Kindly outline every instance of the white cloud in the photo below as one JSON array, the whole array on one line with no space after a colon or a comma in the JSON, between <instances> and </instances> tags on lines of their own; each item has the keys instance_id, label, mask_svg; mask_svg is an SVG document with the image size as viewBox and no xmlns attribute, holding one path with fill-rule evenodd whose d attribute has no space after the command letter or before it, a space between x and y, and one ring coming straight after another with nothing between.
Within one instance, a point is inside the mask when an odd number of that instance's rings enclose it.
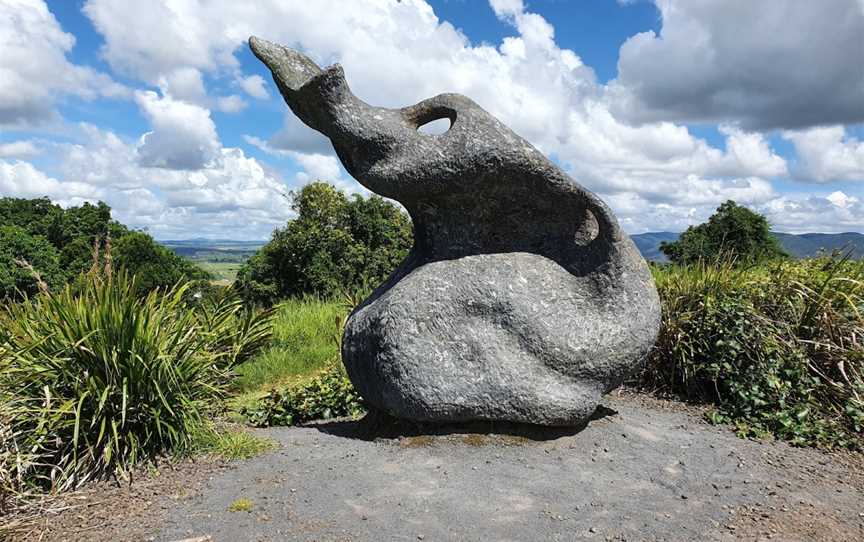
<instances>
[{"instance_id":1,"label":"white cloud","mask_svg":"<svg viewBox=\"0 0 864 542\"><path fill-rule=\"evenodd\" d=\"M108 1L87 1L82 9L106 40L101 53L114 70L148 82L156 82L161 77L176 70L191 68L201 71L213 71L222 66L236 66L237 62L232 54L239 36L230 37L226 29L234 24L231 20L213 20L219 14L196 1L166 1L144 2ZM251 6L238 4L237 9L255 11Z\"/></svg>"},{"instance_id":2,"label":"white cloud","mask_svg":"<svg viewBox=\"0 0 864 542\"><path fill-rule=\"evenodd\" d=\"M157 93L150 91L140 91L135 93L135 99L144 115L152 125L152 131L142 136L138 150L141 164L145 166L173 169L200 169L218 157L218 152L221 145L208 110L199 106L176 100L168 95L160 97Z\"/></svg>"},{"instance_id":3,"label":"white cloud","mask_svg":"<svg viewBox=\"0 0 864 542\"><path fill-rule=\"evenodd\" d=\"M18 158L30 158L38 155L43 151L32 141L13 141L15 142L4 143L0 143L0 158L9 158L13 157Z\"/></svg>"},{"instance_id":4,"label":"white cloud","mask_svg":"<svg viewBox=\"0 0 864 542\"><path fill-rule=\"evenodd\" d=\"M0 0L0 90L0 126L27 128L60 118L54 108L55 101L59 96L72 95L90 100L99 97L124 97L129 95L128 89L112 80L109 76L91 68L70 63L65 56L75 44L75 38L62 30L59 24L42 0Z\"/></svg>"},{"instance_id":5,"label":"white cloud","mask_svg":"<svg viewBox=\"0 0 864 542\"><path fill-rule=\"evenodd\" d=\"M815 195L792 195L780 197L756 209L764 213L775 230L796 233L820 232L833 233L852 231L864 231L864 203L860 198L846 194L841 191L836 191L825 196Z\"/></svg>"},{"instance_id":6,"label":"white cloud","mask_svg":"<svg viewBox=\"0 0 864 542\"><path fill-rule=\"evenodd\" d=\"M292 150L307 153L317 153L322 154L333 153L333 147L329 139L320 133L310 128L301 122L296 116L289 112L284 118L283 127L269 138L269 144L273 149Z\"/></svg>"},{"instance_id":7,"label":"white cloud","mask_svg":"<svg viewBox=\"0 0 864 542\"><path fill-rule=\"evenodd\" d=\"M355 94L375 105L402 107L441 92L458 92L468 95L546 153L555 156L578 181L610 198L624 224L653 229L671 227L664 217L705 215L729 197L759 203L776 196L768 179L787 173L786 161L771 149L764 136L729 124L721 129L727 143L722 150L691 134L686 127L663 121L633 126L612 114L612 107L619 99L597 82L595 74L574 51L560 48L555 41L553 27L540 15L526 12L521 1L497 0L491 4L498 16L515 27L516 35L505 38L499 46L474 45L452 25L438 20L430 6L421 0L397 2L369 1L259 2L254 9L228 0L164 2L141 9L116 0L89 0L84 9L106 40L104 54L112 66L145 79L187 67L207 73L231 73L250 96L266 88L263 79L242 78L235 55L250 33L301 48L322 65L341 61ZM329 141L299 122L287 108L284 127L266 142L270 150L282 150L305 170L295 180L332 176L338 169ZM650 212L653 204L670 206L668 214Z\"/></svg>"},{"instance_id":8,"label":"white cloud","mask_svg":"<svg viewBox=\"0 0 864 542\"><path fill-rule=\"evenodd\" d=\"M216 104L216 108L220 111L227 113L236 113L242 111L248 105L239 95L233 94L234 95L225 96L217 98Z\"/></svg>"},{"instance_id":9,"label":"white cloud","mask_svg":"<svg viewBox=\"0 0 864 542\"><path fill-rule=\"evenodd\" d=\"M261 99L265 99L269 98L269 93L267 89L265 80L260 75L253 75L251 76L239 78L239 83L242 89L248 94L254 98Z\"/></svg>"},{"instance_id":10,"label":"white cloud","mask_svg":"<svg viewBox=\"0 0 864 542\"><path fill-rule=\"evenodd\" d=\"M202 104L206 102L207 96L203 79L201 72L195 68L186 66L177 68L159 76L157 83L163 94L171 95L173 98L191 103Z\"/></svg>"},{"instance_id":11,"label":"white cloud","mask_svg":"<svg viewBox=\"0 0 864 542\"><path fill-rule=\"evenodd\" d=\"M212 108L222 112L231 113L237 113L243 110L248 105L238 94L212 97L208 95L202 74L198 69L187 66L175 69L158 77L156 84L164 95L170 96L174 99L196 105L205 108Z\"/></svg>"},{"instance_id":12,"label":"white cloud","mask_svg":"<svg viewBox=\"0 0 864 542\"><path fill-rule=\"evenodd\" d=\"M864 122L862 99L864 95L864 17L859 0L833 0L826 2L787 0L756 2L749 0L689 0L685 2L654 0L662 16L662 28L658 36L652 31L640 33L628 39L620 49L618 81L611 86L610 94L615 100L616 112L638 122L662 120L727 122L734 121L751 128L800 128L818 125Z\"/></svg>"},{"instance_id":13,"label":"white cloud","mask_svg":"<svg viewBox=\"0 0 864 542\"><path fill-rule=\"evenodd\" d=\"M299 186L315 181L325 181L349 193L367 194L370 192L355 181L343 177L343 170L338 159L332 153L326 154L315 152L304 152L274 147L266 141L254 136L244 135L243 137L246 142L258 148L268 154L285 158L289 158L296 162L303 170L296 174L295 181Z\"/></svg>"},{"instance_id":14,"label":"white cloud","mask_svg":"<svg viewBox=\"0 0 864 542\"><path fill-rule=\"evenodd\" d=\"M783 137L792 142L796 150L798 161L793 171L794 176L799 179L820 182L827 182L840 180L853 181L864 181L864 142L852 137L848 137L843 126L829 126L800 131L788 131L783 133ZM864 108L864 95L862 95L862 108Z\"/></svg>"},{"instance_id":15,"label":"white cloud","mask_svg":"<svg viewBox=\"0 0 864 542\"><path fill-rule=\"evenodd\" d=\"M490 4L493 10L498 17L514 17L520 14L524 11L524 8L522 0L490 0Z\"/></svg>"},{"instance_id":16,"label":"white cloud","mask_svg":"<svg viewBox=\"0 0 864 542\"><path fill-rule=\"evenodd\" d=\"M112 205L117 219L134 227L145 228L160 238L189 237L193 231L222 237L262 239L267 237L274 227L281 225L291 216L290 203L283 197L288 189L278 175L253 158L245 155L240 148L216 148L217 157L198 169L168 169L143 166L139 162L137 144L120 140L116 134L83 124L80 128L81 143L61 143L54 146L59 159L56 178L51 180L51 196L68 192L68 187L88 187L88 193L77 190L76 194L91 199L101 199ZM39 172L29 164L25 164L29 170Z\"/></svg>"},{"instance_id":17,"label":"white cloud","mask_svg":"<svg viewBox=\"0 0 864 542\"><path fill-rule=\"evenodd\" d=\"M0 160L0 194L13 197L29 198L48 197L63 205L67 205L99 197L101 193L98 189L86 183L74 182L61 182L54 178L50 177L27 162L18 160L12 161Z\"/></svg>"}]
</instances>

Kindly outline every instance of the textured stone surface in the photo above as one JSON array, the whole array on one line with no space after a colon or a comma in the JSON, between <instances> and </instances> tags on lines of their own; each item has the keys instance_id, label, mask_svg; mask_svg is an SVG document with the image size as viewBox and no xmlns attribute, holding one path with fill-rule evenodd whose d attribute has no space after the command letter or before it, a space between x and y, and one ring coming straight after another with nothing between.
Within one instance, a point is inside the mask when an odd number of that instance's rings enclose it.
<instances>
[{"instance_id":1,"label":"textured stone surface","mask_svg":"<svg viewBox=\"0 0 864 542\"><path fill-rule=\"evenodd\" d=\"M582 423L594 410L602 394L618 386L653 344L659 327L660 305L647 265L604 203L561 171L539 151L465 96L446 93L401 109L374 108L352 95L339 64L322 70L304 55L273 43L251 37L251 50L269 67L287 104L304 123L328 136L348 172L370 190L403 203L415 225L415 246L403 264L351 315L346 325L341 355L353 384L369 403L396 416L424 421L503 420L551 425L570 425ZM438 136L417 131L420 126L443 117L450 120L451 128Z\"/></svg>"}]
</instances>

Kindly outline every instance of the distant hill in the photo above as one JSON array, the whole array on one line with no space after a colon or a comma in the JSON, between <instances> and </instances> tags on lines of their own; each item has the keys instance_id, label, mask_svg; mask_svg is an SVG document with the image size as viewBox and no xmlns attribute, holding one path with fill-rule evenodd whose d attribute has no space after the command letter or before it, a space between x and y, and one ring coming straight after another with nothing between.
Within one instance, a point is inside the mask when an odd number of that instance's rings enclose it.
<instances>
[{"instance_id":1,"label":"distant hill","mask_svg":"<svg viewBox=\"0 0 864 542\"><path fill-rule=\"evenodd\" d=\"M817 233L797 234L779 233L775 232L774 234L788 253L793 256L799 258L811 257L816 255L821 251L827 251L852 249L854 257L861 258L864 254L864 234L853 232L831 234ZM668 232L650 232L630 236L646 260L664 262L669 260L659 250L660 242L665 241L675 241L680 234Z\"/></svg>"},{"instance_id":2,"label":"distant hill","mask_svg":"<svg viewBox=\"0 0 864 542\"><path fill-rule=\"evenodd\" d=\"M647 233L639 234L631 236L631 237L644 258L651 261L668 261L665 255L661 253L659 249L661 242L668 242L677 240L680 234L671 232L651 232Z\"/></svg>"},{"instance_id":3,"label":"distant hill","mask_svg":"<svg viewBox=\"0 0 864 542\"><path fill-rule=\"evenodd\" d=\"M789 253L797 257L808 257L816 255L820 251L847 250L852 248L854 257L859 258L864 257L864 234L853 232L832 234L812 233L798 235L779 233L774 234Z\"/></svg>"},{"instance_id":4,"label":"distant hill","mask_svg":"<svg viewBox=\"0 0 864 542\"><path fill-rule=\"evenodd\" d=\"M265 244L267 240L258 240L248 241L225 239L194 238L183 240L160 240L159 242L165 246L170 247L191 247L203 249L225 249L256 250Z\"/></svg>"},{"instance_id":5,"label":"distant hill","mask_svg":"<svg viewBox=\"0 0 864 542\"><path fill-rule=\"evenodd\" d=\"M801 258L816 256L820 251L831 251L851 248L856 258L864 257L864 234L853 232L830 234L819 233L793 234L774 232L776 236L785 250L794 257ZM243 261L264 245L267 241L243 241L227 239L211 239L197 238L185 240L164 240L160 242L182 256L203 260L221 260L220 256L228 256L228 259ZM651 261L666 262L667 258L659 250L660 243L664 241L676 241L680 234L672 232L649 232L630 236L644 258Z\"/></svg>"},{"instance_id":6,"label":"distant hill","mask_svg":"<svg viewBox=\"0 0 864 542\"><path fill-rule=\"evenodd\" d=\"M159 242L172 250L177 254L194 260L217 261L244 261L264 245L267 241L243 241L227 239L215 239L195 238L184 240L163 240Z\"/></svg>"}]
</instances>

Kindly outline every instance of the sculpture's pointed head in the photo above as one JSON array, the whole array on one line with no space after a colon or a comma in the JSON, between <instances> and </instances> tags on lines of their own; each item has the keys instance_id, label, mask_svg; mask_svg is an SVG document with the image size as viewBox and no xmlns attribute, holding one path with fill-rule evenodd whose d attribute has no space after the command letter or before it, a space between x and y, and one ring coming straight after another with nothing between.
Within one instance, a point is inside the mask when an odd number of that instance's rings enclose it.
<instances>
[{"instance_id":1,"label":"sculpture's pointed head","mask_svg":"<svg viewBox=\"0 0 864 542\"><path fill-rule=\"evenodd\" d=\"M276 43L253 36L249 38L249 45L255 56L263 62L271 71L277 83L284 94L283 86L288 90L296 92L311 79L322 72L321 68L313 61L301 53Z\"/></svg>"},{"instance_id":2,"label":"sculpture's pointed head","mask_svg":"<svg viewBox=\"0 0 864 542\"><path fill-rule=\"evenodd\" d=\"M342 68L338 64L322 69L306 55L282 45L252 36L249 40L249 45L255 56L263 62L270 70L282 96L293 112L306 124L332 138L335 110L343 99L354 99L347 85Z\"/></svg>"}]
</instances>

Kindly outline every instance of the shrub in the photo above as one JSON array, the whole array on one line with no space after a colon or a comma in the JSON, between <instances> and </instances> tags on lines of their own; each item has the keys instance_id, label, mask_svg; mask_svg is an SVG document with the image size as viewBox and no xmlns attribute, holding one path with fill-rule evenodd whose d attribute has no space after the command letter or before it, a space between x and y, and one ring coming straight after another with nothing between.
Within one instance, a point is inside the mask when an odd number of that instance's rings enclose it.
<instances>
[{"instance_id":1,"label":"shrub","mask_svg":"<svg viewBox=\"0 0 864 542\"><path fill-rule=\"evenodd\" d=\"M158 243L148 234L141 232L131 232L111 242L110 253L114 266L125 270L130 275L136 275L136 286L138 295L143 295L158 288L166 289L181 281L210 278L209 274L199 267Z\"/></svg>"},{"instance_id":2,"label":"shrub","mask_svg":"<svg viewBox=\"0 0 864 542\"><path fill-rule=\"evenodd\" d=\"M79 275L95 266L103 266L111 258L110 254L113 243L113 266L127 270L130 275L136 275L139 293L143 295L156 288L169 288L181 280L198 279L211 279L209 273L164 247L144 232L133 231L112 219L110 207L102 202L63 209L46 198L32 199L0 198L0 297L17 297L16 289L32 296L38 289L33 272L16 264L15 259L26 260L50 288L58 288L66 282L85 282Z\"/></svg>"},{"instance_id":3,"label":"shrub","mask_svg":"<svg viewBox=\"0 0 864 542\"><path fill-rule=\"evenodd\" d=\"M42 235L31 235L23 229L16 226L0 226L0 300L9 299L17 299L24 295L33 295L39 291L41 280L46 288L56 287L63 283L65 277L60 267L59 256L55 248Z\"/></svg>"},{"instance_id":4,"label":"shrub","mask_svg":"<svg viewBox=\"0 0 864 542\"><path fill-rule=\"evenodd\" d=\"M843 258L825 258L798 262L781 262L738 270L730 264L655 267L655 277L663 305L663 321L656 346L642 372L635 378L635 384L692 399L713 401L717 408L710 415L712 421L734 423L741 435L773 435L799 445L834 447L859 447L864 426L864 380L862 372L864 322L860 312L864 304L864 264Z\"/></svg>"},{"instance_id":5,"label":"shrub","mask_svg":"<svg viewBox=\"0 0 864 542\"><path fill-rule=\"evenodd\" d=\"M245 409L243 413L252 425L260 427L303 424L308 421L358 415L364 412L365 408L361 399L348 379L341 364L334 363L312 380L301 385L273 391L269 396L250 409Z\"/></svg>"},{"instance_id":6,"label":"shrub","mask_svg":"<svg viewBox=\"0 0 864 542\"><path fill-rule=\"evenodd\" d=\"M29 454L13 464L11 478L59 489L74 487L89 479L126 472L138 460L187 449L192 434L223 394L225 372L217 362L221 354L210 350L212 338L202 330L194 310L183 305L184 285L138 298L136 281L119 272L112 278L93 277L77 295L68 286L60 292L42 295L5 308L6 342L2 357L3 371L0 375L0 403L6 410L6 431L15 435L12 446Z\"/></svg>"},{"instance_id":7,"label":"shrub","mask_svg":"<svg viewBox=\"0 0 864 542\"><path fill-rule=\"evenodd\" d=\"M237 283L246 299L260 304L271 304L281 299L308 294L329 298L339 295L343 291L379 285L405 257L413 242L411 222L407 215L394 205L377 196L366 198L356 195L351 198L326 183L316 182L306 186L293 195L293 209L299 214L282 229L277 229L268 243L243 265L237 276Z\"/></svg>"},{"instance_id":8,"label":"shrub","mask_svg":"<svg viewBox=\"0 0 864 542\"><path fill-rule=\"evenodd\" d=\"M711 262L721 260L728 260L746 264L787 256L775 236L771 234L769 224L765 217L730 200L719 206L716 211L705 223L689 227L681 235L677 241L660 243L660 249L672 262L680 264L691 264L700 261Z\"/></svg>"}]
</instances>

